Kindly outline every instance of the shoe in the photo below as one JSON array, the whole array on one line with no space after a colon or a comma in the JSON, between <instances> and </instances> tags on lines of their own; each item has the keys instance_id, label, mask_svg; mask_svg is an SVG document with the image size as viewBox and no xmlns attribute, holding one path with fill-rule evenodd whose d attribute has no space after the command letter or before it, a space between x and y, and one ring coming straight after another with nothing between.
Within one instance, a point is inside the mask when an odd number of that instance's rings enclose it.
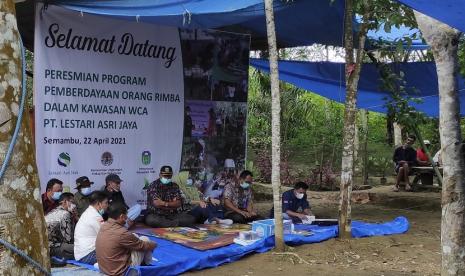
<instances>
[{"instance_id":1,"label":"shoe","mask_svg":"<svg viewBox=\"0 0 465 276\"><path fill-rule=\"evenodd\" d=\"M215 220L211 221L208 219L203 223L207 225L212 224L217 224L217 222Z\"/></svg>"},{"instance_id":2,"label":"shoe","mask_svg":"<svg viewBox=\"0 0 465 276\"><path fill-rule=\"evenodd\" d=\"M233 224L233 220L229 219L219 219L218 222L219 220L219 224L226 225L231 225Z\"/></svg>"}]
</instances>

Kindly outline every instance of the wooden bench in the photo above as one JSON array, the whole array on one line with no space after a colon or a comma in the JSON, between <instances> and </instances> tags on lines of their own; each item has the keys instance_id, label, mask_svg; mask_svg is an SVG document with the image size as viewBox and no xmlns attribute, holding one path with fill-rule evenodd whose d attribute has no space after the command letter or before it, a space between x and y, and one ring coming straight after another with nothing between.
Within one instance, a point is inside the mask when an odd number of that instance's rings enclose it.
<instances>
[{"instance_id":1,"label":"wooden bench","mask_svg":"<svg viewBox=\"0 0 465 276\"><path fill-rule=\"evenodd\" d=\"M434 170L432 166L414 166L416 167L411 167L412 172L415 176L412 185L417 185L419 180L421 180L422 185L429 186L433 186L433 179L435 175L435 174ZM438 167L439 170L442 175L442 167Z\"/></svg>"}]
</instances>

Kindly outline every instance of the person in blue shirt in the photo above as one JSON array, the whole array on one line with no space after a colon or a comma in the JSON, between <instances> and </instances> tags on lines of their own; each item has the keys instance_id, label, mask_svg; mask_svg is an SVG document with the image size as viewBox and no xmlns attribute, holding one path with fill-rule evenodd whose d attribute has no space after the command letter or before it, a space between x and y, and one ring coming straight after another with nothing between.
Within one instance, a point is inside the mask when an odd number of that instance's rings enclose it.
<instances>
[{"instance_id":1,"label":"person in blue shirt","mask_svg":"<svg viewBox=\"0 0 465 276\"><path fill-rule=\"evenodd\" d=\"M309 201L308 203L306 191L308 190L308 185L304 182L298 182L294 184L294 189L284 192L282 196L282 210L284 219L291 219L295 223L302 223L302 219L303 219L307 216L311 216L313 215L311 211ZM272 218L274 213L272 208L271 213Z\"/></svg>"}]
</instances>

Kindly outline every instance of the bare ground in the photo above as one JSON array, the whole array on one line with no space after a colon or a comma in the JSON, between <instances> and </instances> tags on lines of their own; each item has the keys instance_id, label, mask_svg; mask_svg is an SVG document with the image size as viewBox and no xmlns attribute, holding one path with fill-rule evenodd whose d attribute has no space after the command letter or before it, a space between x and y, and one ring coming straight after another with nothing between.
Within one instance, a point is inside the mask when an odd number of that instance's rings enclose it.
<instances>
[{"instance_id":1,"label":"bare ground","mask_svg":"<svg viewBox=\"0 0 465 276\"><path fill-rule=\"evenodd\" d=\"M386 275L440 275L440 193L408 193L404 192L396 193L390 191L390 187L381 187L373 189L354 193L354 200L362 204L354 204L352 208L353 219L374 222L379 222L391 220L398 216L406 216L410 222L411 228L406 234L389 236L354 239L350 241L339 241L334 239L315 244L310 244L289 248L289 252L295 253L309 264L299 263L298 258L289 255L283 256L269 252L261 254L253 254L233 263L223 265L216 268L187 273L192 276L209 275L274 276L286 274L291 275ZM323 218L337 218L337 192L311 192L309 196L314 210L317 216ZM272 203L263 202L257 205L261 213L267 213Z\"/></svg>"}]
</instances>

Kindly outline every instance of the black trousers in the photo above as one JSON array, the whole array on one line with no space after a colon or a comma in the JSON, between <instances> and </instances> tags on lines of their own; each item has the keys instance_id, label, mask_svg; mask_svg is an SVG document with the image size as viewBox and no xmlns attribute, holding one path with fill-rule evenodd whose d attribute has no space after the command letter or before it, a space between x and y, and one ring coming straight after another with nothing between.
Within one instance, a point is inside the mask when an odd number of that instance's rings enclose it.
<instances>
[{"instance_id":1,"label":"black trousers","mask_svg":"<svg viewBox=\"0 0 465 276\"><path fill-rule=\"evenodd\" d=\"M189 227L195 225L195 218L187 213L177 213L179 214L163 215L165 216L154 214L150 214L146 215L145 220L145 224L151 227L157 228L178 227L178 226L185 227Z\"/></svg>"},{"instance_id":2,"label":"black trousers","mask_svg":"<svg viewBox=\"0 0 465 276\"><path fill-rule=\"evenodd\" d=\"M73 244L63 243L58 247L52 248L50 248L50 255L53 256L60 258L62 258L68 260L74 260L74 246Z\"/></svg>"},{"instance_id":3,"label":"black trousers","mask_svg":"<svg viewBox=\"0 0 465 276\"><path fill-rule=\"evenodd\" d=\"M230 212L225 215L225 218L233 220L234 223L245 224L246 224L253 221L262 219L262 217L257 215L252 217L247 218L244 216L238 213L234 212Z\"/></svg>"}]
</instances>

